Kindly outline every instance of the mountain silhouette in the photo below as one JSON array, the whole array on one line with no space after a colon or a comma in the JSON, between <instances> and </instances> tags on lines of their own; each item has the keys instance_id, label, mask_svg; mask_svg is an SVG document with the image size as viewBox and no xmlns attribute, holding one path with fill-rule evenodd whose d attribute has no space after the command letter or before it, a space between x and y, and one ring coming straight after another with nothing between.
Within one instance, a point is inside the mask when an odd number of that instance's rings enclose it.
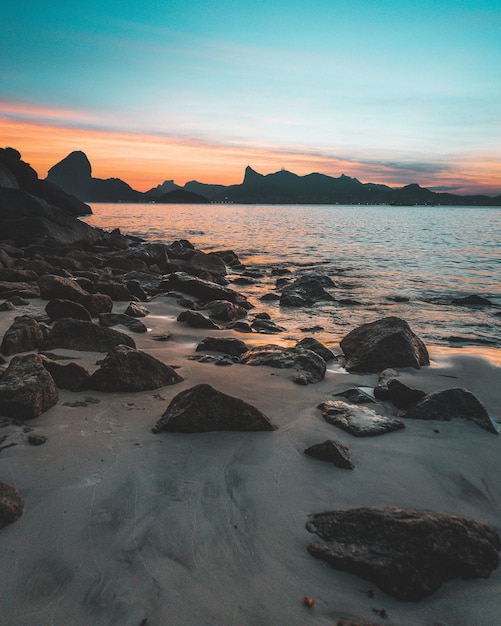
<instances>
[{"instance_id":1,"label":"mountain silhouette","mask_svg":"<svg viewBox=\"0 0 501 626\"><path fill-rule=\"evenodd\" d=\"M501 195L494 197L482 195L463 196L449 193L438 193L414 183L400 188L393 188L383 184L365 183L345 175L334 177L318 173L313 173L301 176L283 169L265 176L247 165L242 183L228 186L191 181L181 187L168 180L144 193L136 191L118 177L105 180L93 178L91 165L86 155L80 151L75 151L51 168L46 180L57 184L65 191L86 202L195 202L193 194L200 196L199 202L211 201L217 203L227 202L249 204L342 204L445 205L501 206Z\"/></svg>"}]
</instances>

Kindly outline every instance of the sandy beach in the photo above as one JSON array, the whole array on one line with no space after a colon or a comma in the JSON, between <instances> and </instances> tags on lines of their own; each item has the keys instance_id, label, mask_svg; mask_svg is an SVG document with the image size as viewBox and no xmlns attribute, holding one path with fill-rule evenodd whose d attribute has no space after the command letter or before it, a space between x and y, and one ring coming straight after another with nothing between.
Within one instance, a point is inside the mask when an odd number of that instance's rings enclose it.
<instances>
[{"instance_id":1,"label":"sandy beach","mask_svg":"<svg viewBox=\"0 0 501 626\"><path fill-rule=\"evenodd\" d=\"M0 585L1 622L3 626L94 625L272 625L335 624L344 617L373 623L406 626L494 626L499 623L500 568L487 579L449 581L436 593L420 602L399 602L358 577L332 569L306 552L313 536L304 528L310 513L333 509L387 505L462 515L501 528L500 438L467 421L435 422L407 420L403 430L376 437L356 438L323 421L317 405L349 387L374 388L378 375L348 374L339 364L330 364L324 381L304 387L293 383L291 371L237 364L225 367L190 360L199 341L215 332L194 329L175 321L181 309L173 298L160 296L148 303L147 334L133 334L137 347L176 367L185 380L175 385L140 393L60 392L58 404L36 419L23 423L4 420L0 434L6 435L0 455L0 479L18 488L26 504L22 518L1 530ZM220 432L193 434L167 433L153 434L151 430L175 394L201 382L255 405L279 428L273 432L250 433ZM399 370L401 381L428 392L454 387L468 388L483 402L492 418L499 420L500 367L493 354L430 347L431 367ZM348 472L304 455L304 448L332 437L349 446L355 469ZM1 336L17 315L42 313L46 302L35 299L27 306L0 314ZM54 350L93 371L103 353ZM25 424L48 439L37 448L27 444ZM154 341L152 335L169 331L173 334L167 342ZM254 334L254 343L272 343L276 338ZM250 339L232 331L218 331L220 335ZM304 595L315 599L312 608L303 604ZM115 302L114 311L122 312L126 304Z\"/></svg>"}]
</instances>

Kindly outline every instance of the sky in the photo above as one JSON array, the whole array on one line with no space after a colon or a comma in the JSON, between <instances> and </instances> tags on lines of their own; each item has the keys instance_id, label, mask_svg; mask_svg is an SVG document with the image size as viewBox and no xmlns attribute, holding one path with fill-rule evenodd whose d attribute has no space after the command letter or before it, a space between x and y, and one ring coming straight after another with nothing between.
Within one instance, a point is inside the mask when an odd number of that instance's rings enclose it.
<instances>
[{"instance_id":1,"label":"sky","mask_svg":"<svg viewBox=\"0 0 501 626\"><path fill-rule=\"evenodd\" d=\"M120 177L141 192L173 178L180 186L189 180L225 184L241 183L246 165L264 174L284 168L301 175L316 171L333 176L347 175L366 181L399 187L413 182L442 192L501 194L501 2L497 0L275 0L152 0L144 3L130 0L62 1L2 0L2 35L0 42L0 147L16 147L43 179L49 168L75 149L87 153L95 178Z\"/></svg>"}]
</instances>

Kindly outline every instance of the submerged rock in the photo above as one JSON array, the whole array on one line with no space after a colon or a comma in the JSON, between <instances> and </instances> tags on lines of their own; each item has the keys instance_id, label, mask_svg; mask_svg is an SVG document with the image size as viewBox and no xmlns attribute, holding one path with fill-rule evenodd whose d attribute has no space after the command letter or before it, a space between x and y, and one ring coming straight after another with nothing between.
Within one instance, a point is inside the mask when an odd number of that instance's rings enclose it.
<instances>
[{"instance_id":1,"label":"submerged rock","mask_svg":"<svg viewBox=\"0 0 501 626\"><path fill-rule=\"evenodd\" d=\"M317 405L322 412L322 417L329 423L355 436L361 437L366 436L375 436L401 429L405 427L404 423L399 419L382 416L365 406L354 406L342 401L327 401Z\"/></svg>"},{"instance_id":2,"label":"submerged rock","mask_svg":"<svg viewBox=\"0 0 501 626\"><path fill-rule=\"evenodd\" d=\"M412 331L406 321L396 317L387 317L358 327L345 336L340 343L341 348L346 356L346 370L363 373L376 373L387 368L396 368L413 367L418 369L423 365L429 365L429 356L425 345Z\"/></svg>"},{"instance_id":3,"label":"submerged rock","mask_svg":"<svg viewBox=\"0 0 501 626\"><path fill-rule=\"evenodd\" d=\"M192 433L197 432L222 431L270 431L275 429L268 418L256 408L240 399L225 394L206 384L201 384L184 391L175 396L158 422L153 429L153 433L159 433L163 431Z\"/></svg>"},{"instance_id":4,"label":"submerged rock","mask_svg":"<svg viewBox=\"0 0 501 626\"><path fill-rule=\"evenodd\" d=\"M496 531L488 525L463 517L431 512L385 507L370 507L340 511L331 511L312 515L306 527L310 532L318 535L326 543L316 542L308 546L308 551L315 557L327 561L333 568L351 573L370 581L387 593L402 601L417 601L429 596L441 587L443 583L455 578L471 579L481 577L487 578L499 563L500 538Z\"/></svg>"}]
</instances>

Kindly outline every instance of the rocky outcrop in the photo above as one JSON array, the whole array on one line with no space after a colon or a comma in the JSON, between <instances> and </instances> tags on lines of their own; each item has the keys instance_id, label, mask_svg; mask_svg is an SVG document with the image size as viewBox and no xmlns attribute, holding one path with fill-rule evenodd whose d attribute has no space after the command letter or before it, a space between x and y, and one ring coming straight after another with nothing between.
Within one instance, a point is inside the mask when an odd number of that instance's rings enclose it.
<instances>
[{"instance_id":1,"label":"rocky outcrop","mask_svg":"<svg viewBox=\"0 0 501 626\"><path fill-rule=\"evenodd\" d=\"M405 426L401 420L380 415L367 407L363 406L351 405L343 401L326 401L317 406L322 412L322 417L329 423L355 436L362 437L379 435L401 429Z\"/></svg>"},{"instance_id":2,"label":"rocky outcrop","mask_svg":"<svg viewBox=\"0 0 501 626\"><path fill-rule=\"evenodd\" d=\"M405 413L404 417L408 419L435 420L449 421L454 418L460 418L472 421L479 426L495 434L499 434L499 426L492 420L483 404L470 392L464 389L458 388L454 388L436 392L426 396Z\"/></svg>"},{"instance_id":3,"label":"rocky outcrop","mask_svg":"<svg viewBox=\"0 0 501 626\"><path fill-rule=\"evenodd\" d=\"M147 353L123 345L119 345L111 350L104 360L100 362L100 367L92 375L90 379L90 387L96 390L109 392L122 391L134 392L155 389L168 385L172 385L184 380L175 370Z\"/></svg>"},{"instance_id":4,"label":"rocky outcrop","mask_svg":"<svg viewBox=\"0 0 501 626\"><path fill-rule=\"evenodd\" d=\"M58 397L57 389L53 379L43 365L42 356L30 354L13 357L6 371L0 378L0 415L21 419L31 419L39 416L57 403Z\"/></svg>"},{"instance_id":5,"label":"rocky outcrop","mask_svg":"<svg viewBox=\"0 0 501 626\"><path fill-rule=\"evenodd\" d=\"M6 483L0 482L0 529L18 520L22 515L24 508L24 503L18 490Z\"/></svg>"},{"instance_id":6,"label":"rocky outcrop","mask_svg":"<svg viewBox=\"0 0 501 626\"><path fill-rule=\"evenodd\" d=\"M263 365L275 368L283 369L292 368L299 370L293 381L299 384L307 384L320 382L324 378L326 370L326 363L319 355L309 350L301 348L285 348L277 345L267 344L267 345L255 347L242 355L241 362L248 365L257 366Z\"/></svg>"},{"instance_id":7,"label":"rocky outcrop","mask_svg":"<svg viewBox=\"0 0 501 626\"><path fill-rule=\"evenodd\" d=\"M51 350L55 348L60 348L84 351L88 351L105 352L120 344L135 348L135 342L130 336L110 328L104 328L97 325L92 322L63 318L56 322L48 335L40 346L40 350Z\"/></svg>"},{"instance_id":8,"label":"rocky outcrop","mask_svg":"<svg viewBox=\"0 0 501 626\"><path fill-rule=\"evenodd\" d=\"M318 535L325 542L316 542L309 545L307 550L315 557L327 561L333 568L351 573L370 581L387 593L402 601L415 601L423 599L436 591L446 582L455 578L469 579L481 577L487 578L499 563L500 537L494 529L485 524L463 517L438 513L387 507L373 507L313 514L306 527L309 531Z\"/></svg>"},{"instance_id":9,"label":"rocky outcrop","mask_svg":"<svg viewBox=\"0 0 501 626\"><path fill-rule=\"evenodd\" d=\"M275 429L269 419L256 408L240 399L225 394L206 384L201 384L184 391L174 397L164 413L153 429L153 433L159 433L163 431L192 433L197 432L222 431L270 431Z\"/></svg>"},{"instance_id":10,"label":"rocky outcrop","mask_svg":"<svg viewBox=\"0 0 501 626\"><path fill-rule=\"evenodd\" d=\"M16 317L12 324L5 333L0 348L0 352L7 356L38 349L42 342L46 333L43 326L30 316L24 315Z\"/></svg>"},{"instance_id":11,"label":"rocky outcrop","mask_svg":"<svg viewBox=\"0 0 501 626\"><path fill-rule=\"evenodd\" d=\"M406 321L396 317L388 317L370 323L364 324L353 330L343 338L340 344L346 358L346 369L353 372L368 373L376 373L387 368L401 368L408 367L419 368L424 365L429 365L429 356L425 345L411 330Z\"/></svg>"},{"instance_id":12,"label":"rocky outcrop","mask_svg":"<svg viewBox=\"0 0 501 626\"><path fill-rule=\"evenodd\" d=\"M347 469L353 469L354 466L350 459L349 447L346 445L334 440L326 440L326 441L313 445L304 450L305 454L322 461L330 462L337 467Z\"/></svg>"}]
</instances>

